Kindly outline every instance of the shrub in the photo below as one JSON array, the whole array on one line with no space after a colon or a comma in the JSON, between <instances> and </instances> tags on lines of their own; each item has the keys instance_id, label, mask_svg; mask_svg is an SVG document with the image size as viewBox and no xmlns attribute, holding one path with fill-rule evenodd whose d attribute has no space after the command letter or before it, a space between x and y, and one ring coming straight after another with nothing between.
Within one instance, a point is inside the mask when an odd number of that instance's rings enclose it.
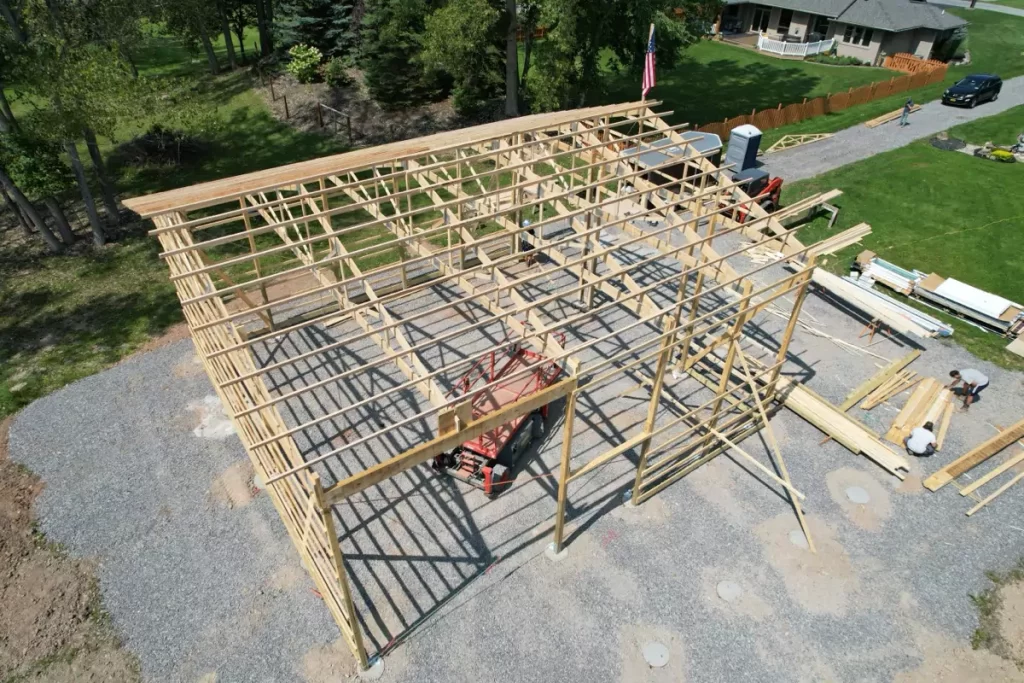
<instances>
[{"instance_id":1,"label":"shrub","mask_svg":"<svg viewBox=\"0 0 1024 683\"><path fill-rule=\"evenodd\" d=\"M322 59L322 54L317 48L301 44L292 47L288 52L290 59L286 67L287 71L293 75L300 83L309 83L316 79L319 73L319 66Z\"/></svg>"},{"instance_id":2,"label":"shrub","mask_svg":"<svg viewBox=\"0 0 1024 683\"><path fill-rule=\"evenodd\" d=\"M329 85L333 87L342 87L350 85L352 80L347 71L350 65L347 60L337 57L333 57L320 66L320 74L323 80Z\"/></svg>"},{"instance_id":3,"label":"shrub","mask_svg":"<svg viewBox=\"0 0 1024 683\"><path fill-rule=\"evenodd\" d=\"M210 150L209 144L198 138L183 131L165 128L159 124L154 124L145 132L120 145L112 154L111 163L115 166L141 166L153 164L166 165L181 165L194 164L202 160Z\"/></svg>"},{"instance_id":4,"label":"shrub","mask_svg":"<svg viewBox=\"0 0 1024 683\"><path fill-rule=\"evenodd\" d=\"M866 65L867 63L855 57L849 56L840 56L829 54L817 54L806 58L806 61L835 65L858 65L856 66Z\"/></svg>"}]
</instances>

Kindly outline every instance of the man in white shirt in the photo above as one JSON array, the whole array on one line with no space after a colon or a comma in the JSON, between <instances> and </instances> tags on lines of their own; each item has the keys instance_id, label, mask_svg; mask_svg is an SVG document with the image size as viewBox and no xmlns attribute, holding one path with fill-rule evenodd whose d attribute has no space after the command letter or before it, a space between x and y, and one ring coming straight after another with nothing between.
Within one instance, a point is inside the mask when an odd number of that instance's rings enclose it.
<instances>
[{"instance_id":1,"label":"man in white shirt","mask_svg":"<svg viewBox=\"0 0 1024 683\"><path fill-rule=\"evenodd\" d=\"M908 454L920 457L925 457L933 455L937 446L937 440L933 430L933 422L926 422L922 427L918 427L912 430L911 434L903 441Z\"/></svg>"},{"instance_id":2,"label":"man in white shirt","mask_svg":"<svg viewBox=\"0 0 1024 683\"><path fill-rule=\"evenodd\" d=\"M949 376L953 378L953 382L946 388L953 389L962 383L962 388L958 393L964 397L964 401L963 406L965 410L974 402L982 390L988 386L989 382L989 378L978 370L972 369L965 369L961 370L952 370Z\"/></svg>"}]
</instances>

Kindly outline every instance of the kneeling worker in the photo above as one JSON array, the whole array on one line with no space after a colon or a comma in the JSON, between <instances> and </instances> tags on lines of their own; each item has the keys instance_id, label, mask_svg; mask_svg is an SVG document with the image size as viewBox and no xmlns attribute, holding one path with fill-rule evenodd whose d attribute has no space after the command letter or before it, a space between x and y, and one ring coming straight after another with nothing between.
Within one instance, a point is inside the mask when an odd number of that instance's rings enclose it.
<instances>
[{"instance_id":1,"label":"kneeling worker","mask_svg":"<svg viewBox=\"0 0 1024 683\"><path fill-rule=\"evenodd\" d=\"M964 398L963 409L968 409L980 392L988 386L989 382L989 378L978 370L972 369L966 369L962 370L952 370L949 375L954 381L946 388L955 389L958 384L963 384L960 394Z\"/></svg>"},{"instance_id":2,"label":"kneeling worker","mask_svg":"<svg viewBox=\"0 0 1024 683\"><path fill-rule=\"evenodd\" d=\"M937 445L937 440L933 430L934 427L932 422L926 422L922 427L918 427L912 430L911 434L903 441L908 454L921 457L931 456L935 453Z\"/></svg>"}]
</instances>

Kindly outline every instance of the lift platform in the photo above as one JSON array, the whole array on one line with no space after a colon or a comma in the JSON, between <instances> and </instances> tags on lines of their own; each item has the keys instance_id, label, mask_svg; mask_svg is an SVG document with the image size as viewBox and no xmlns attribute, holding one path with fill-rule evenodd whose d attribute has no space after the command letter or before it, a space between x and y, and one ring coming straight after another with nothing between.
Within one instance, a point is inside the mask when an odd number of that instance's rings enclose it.
<instances>
[{"instance_id":1,"label":"lift platform","mask_svg":"<svg viewBox=\"0 0 1024 683\"><path fill-rule=\"evenodd\" d=\"M533 441L544 434L549 406L544 406L533 413L514 419L474 439L468 440L454 450L435 457L432 467L481 489L490 497L496 496L511 485L515 466ZM447 397L456 397L469 394L479 385L497 384L475 395L472 404L472 419L476 420L553 384L562 373L559 364L538 353L523 348L517 345L502 352L492 352L477 361L449 392Z\"/></svg>"}]
</instances>

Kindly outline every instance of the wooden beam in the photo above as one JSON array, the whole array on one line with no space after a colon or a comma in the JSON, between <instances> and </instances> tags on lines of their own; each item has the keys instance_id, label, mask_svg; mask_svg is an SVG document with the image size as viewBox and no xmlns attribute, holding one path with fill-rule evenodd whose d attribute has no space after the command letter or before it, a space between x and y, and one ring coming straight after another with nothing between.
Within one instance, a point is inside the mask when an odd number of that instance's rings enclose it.
<instances>
[{"instance_id":1,"label":"wooden beam","mask_svg":"<svg viewBox=\"0 0 1024 683\"><path fill-rule=\"evenodd\" d=\"M329 504L335 504L353 494L375 485L408 469L431 459L487 432L507 422L526 415L568 394L576 388L577 381L574 377L560 381L540 391L525 397L499 410L487 414L456 431L435 438L388 460L368 468L362 472L347 478L325 490L325 501Z\"/></svg>"},{"instance_id":2,"label":"wooden beam","mask_svg":"<svg viewBox=\"0 0 1024 683\"><path fill-rule=\"evenodd\" d=\"M840 412L846 412L862 399L920 356L920 350L915 350L893 361L880 371L853 390L839 407Z\"/></svg>"},{"instance_id":3,"label":"wooden beam","mask_svg":"<svg viewBox=\"0 0 1024 683\"><path fill-rule=\"evenodd\" d=\"M924 486L932 491L936 491L955 479L998 453L1016 441L1024 437L1024 419L976 446L967 453L925 479Z\"/></svg>"}]
</instances>

